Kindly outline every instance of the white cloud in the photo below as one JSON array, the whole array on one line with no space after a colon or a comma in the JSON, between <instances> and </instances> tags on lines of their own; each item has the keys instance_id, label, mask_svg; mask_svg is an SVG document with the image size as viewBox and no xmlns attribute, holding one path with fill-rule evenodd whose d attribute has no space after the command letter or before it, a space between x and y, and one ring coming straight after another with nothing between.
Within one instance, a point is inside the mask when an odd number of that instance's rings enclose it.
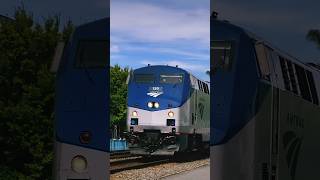
<instances>
[{"instance_id":1,"label":"white cloud","mask_svg":"<svg viewBox=\"0 0 320 180\"><path fill-rule=\"evenodd\" d=\"M161 48L157 47L136 46L127 45L124 45L121 49L124 51L146 52L150 52L162 54L169 54L183 56L187 59L192 59L197 60L208 61L209 57L210 59L209 48L207 54L206 52L198 52L198 50L194 50L194 48L191 52L191 50L178 49L162 47ZM208 48L210 47L206 47Z\"/></svg>"},{"instance_id":2,"label":"white cloud","mask_svg":"<svg viewBox=\"0 0 320 180\"><path fill-rule=\"evenodd\" d=\"M111 33L121 34L127 38L135 39L140 41L155 42L159 42L181 40L194 40L209 44L210 30L210 24L209 19L210 15L209 9L184 9L186 10L178 9L172 9L150 4L143 4L138 2L118 1L111 1Z\"/></svg>"},{"instance_id":3,"label":"white cloud","mask_svg":"<svg viewBox=\"0 0 320 180\"><path fill-rule=\"evenodd\" d=\"M156 51L163 53L166 53L180 55L189 57L187 58L190 59L196 59L206 61L210 58L209 50L208 51L208 53L198 53L198 52L182 50L165 48L155 48L155 52ZM209 46L208 48L209 49Z\"/></svg>"},{"instance_id":4,"label":"white cloud","mask_svg":"<svg viewBox=\"0 0 320 180\"><path fill-rule=\"evenodd\" d=\"M119 53L120 51L120 50L119 46L112 43L111 44L110 52L113 54L114 53Z\"/></svg>"},{"instance_id":5,"label":"white cloud","mask_svg":"<svg viewBox=\"0 0 320 180\"><path fill-rule=\"evenodd\" d=\"M111 57L112 62L124 65L130 64L130 67L137 68L148 64L157 65L163 65L178 66L191 72L200 77L207 78L205 73L209 66L209 62L210 56L209 52L210 32L210 12L209 7L205 7L201 6L185 8L178 8L174 9L171 5L163 3L152 3L148 0L141 2L125 0L115 0L111 2L111 18L110 22L111 34L111 41L113 45L117 45L120 52ZM124 56L118 56L116 55L126 55Z\"/></svg>"}]
</instances>

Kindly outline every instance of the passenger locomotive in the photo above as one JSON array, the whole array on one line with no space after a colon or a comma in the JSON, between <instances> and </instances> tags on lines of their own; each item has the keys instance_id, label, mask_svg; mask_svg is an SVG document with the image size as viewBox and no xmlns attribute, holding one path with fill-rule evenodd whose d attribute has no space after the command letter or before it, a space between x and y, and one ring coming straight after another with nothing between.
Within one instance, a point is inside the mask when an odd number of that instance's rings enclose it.
<instances>
[{"instance_id":1,"label":"passenger locomotive","mask_svg":"<svg viewBox=\"0 0 320 180\"><path fill-rule=\"evenodd\" d=\"M81 179L86 180L99 180L108 179L109 173L109 135L108 131L109 127L109 49L109 18L105 18L76 27L68 42L63 46L58 46L52 68L57 70L56 79L55 123L55 152L54 179L59 180Z\"/></svg>"},{"instance_id":2,"label":"passenger locomotive","mask_svg":"<svg viewBox=\"0 0 320 180\"><path fill-rule=\"evenodd\" d=\"M303 63L291 56L245 30L228 22L216 20L211 20L211 79L213 91L211 97L211 174L211 179L220 180L286 180L319 179L320 164L315 162L320 162L320 144L318 140L320 136L320 109L319 105L320 87L320 71L316 65Z\"/></svg>"},{"instance_id":3,"label":"passenger locomotive","mask_svg":"<svg viewBox=\"0 0 320 180\"><path fill-rule=\"evenodd\" d=\"M200 80L187 71L177 67L165 66L160 65L154 66L147 66L135 70L131 73L128 79L128 95L127 99L128 109L128 115L127 122L129 134L129 148L132 154L147 155L173 155L177 152L197 150L208 147L210 138L210 89L208 83Z\"/></svg>"}]
</instances>

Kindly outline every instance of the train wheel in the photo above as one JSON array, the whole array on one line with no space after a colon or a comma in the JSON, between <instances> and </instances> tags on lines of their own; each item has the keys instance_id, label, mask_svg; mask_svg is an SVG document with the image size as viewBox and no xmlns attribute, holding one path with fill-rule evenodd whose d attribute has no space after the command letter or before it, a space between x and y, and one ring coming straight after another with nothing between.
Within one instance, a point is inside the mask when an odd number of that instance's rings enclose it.
<instances>
[{"instance_id":1,"label":"train wheel","mask_svg":"<svg viewBox=\"0 0 320 180\"><path fill-rule=\"evenodd\" d=\"M190 152L185 151L181 152L182 151L178 152L175 152L174 157L173 155L173 160L177 162L181 162L185 161L190 154Z\"/></svg>"},{"instance_id":2,"label":"train wheel","mask_svg":"<svg viewBox=\"0 0 320 180\"><path fill-rule=\"evenodd\" d=\"M189 150L194 152L195 151L199 151L202 147L202 135L198 134L194 134L189 136L188 147L190 148L188 148Z\"/></svg>"}]
</instances>

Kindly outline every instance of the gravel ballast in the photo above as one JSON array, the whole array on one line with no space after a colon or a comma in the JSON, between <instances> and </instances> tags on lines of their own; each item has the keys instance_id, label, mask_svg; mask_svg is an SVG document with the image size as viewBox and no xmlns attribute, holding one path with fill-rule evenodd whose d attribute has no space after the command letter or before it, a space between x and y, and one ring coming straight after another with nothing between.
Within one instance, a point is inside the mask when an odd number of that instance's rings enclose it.
<instances>
[{"instance_id":1,"label":"gravel ballast","mask_svg":"<svg viewBox=\"0 0 320 180\"><path fill-rule=\"evenodd\" d=\"M120 172L119 173L111 174L110 177L111 180L155 180L159 179L183 172L192 170L200 167L205 166L210 164L210 160L208 157L207 159L197 160L189 162L172 162L164 164L154 166L140 169L129 170Z\"/></svg>"}]
</instances>

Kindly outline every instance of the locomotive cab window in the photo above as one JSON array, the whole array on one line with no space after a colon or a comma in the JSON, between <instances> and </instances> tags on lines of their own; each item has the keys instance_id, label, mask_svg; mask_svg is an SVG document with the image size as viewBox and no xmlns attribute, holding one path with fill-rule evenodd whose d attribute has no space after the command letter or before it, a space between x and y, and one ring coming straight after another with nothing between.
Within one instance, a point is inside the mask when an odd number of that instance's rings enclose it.
<instances>
[{"instance_id":1,"label":"locomotive cab window","mask_svg":"<svg viewBox=\"0 0 320 180\"><path fill-rule=\"evenodd\" d=\"M153 83L155 82L155 78L153 74L134 74L134 82L137 83Z\"/></svg>"},{"instance_id":2,"label":"locomotive cab window","mask_svg":"<svg viewBox=\"0 0 320 180\"><path fill-rule=\"evenodd\" d=\"M232 61L232 43L229 41L212 41L211 44L211 53L210 53L212 61L213 67L213 72L214 72L218 69L225 70L229 71L231 69Z\"/></svg>"},{"instance_id":3,"label":"locomotive cab window","mask_svg":"<svg viewBox=\"0 0 320 180\"><path fill-rule=\"evenodd\" d=\"M204 92L208 94L209 94L209 89L207 84L205 82L204 85Z\"/></svg>"},{"instance_id":4,"label":"locomotive cab window","mask_svg":"<svg viewBox=\"0 0 320 180\"><path fill-rule=\"evenodd\" d=\"M108 41L104 41L86 40L80 40L78 46L76 54L76 62L75 66L78 68L106 68L109 56L108 57L110 46L110 45Z\"/></svg>"},{"instance_id":5,"label":"locomotive cab window","mask_svg":"<svg viewBox=\"0 0 320 180\"><path fill-rule=\"evenodd\" d=\"M183 82L183 75L160 75L160 83L174 84L178 84Z\"/></svg>"},{"instance_id":6,"label":"locomotive cab window","mask_svg":"<svg viewBox=\"0 0 320 180\"><path fill-rule=\"evenodd\" d=\"M199 90L203 91L201 81L199 80L197 80L198 84Z\"/></svg>"}]
</instances>

